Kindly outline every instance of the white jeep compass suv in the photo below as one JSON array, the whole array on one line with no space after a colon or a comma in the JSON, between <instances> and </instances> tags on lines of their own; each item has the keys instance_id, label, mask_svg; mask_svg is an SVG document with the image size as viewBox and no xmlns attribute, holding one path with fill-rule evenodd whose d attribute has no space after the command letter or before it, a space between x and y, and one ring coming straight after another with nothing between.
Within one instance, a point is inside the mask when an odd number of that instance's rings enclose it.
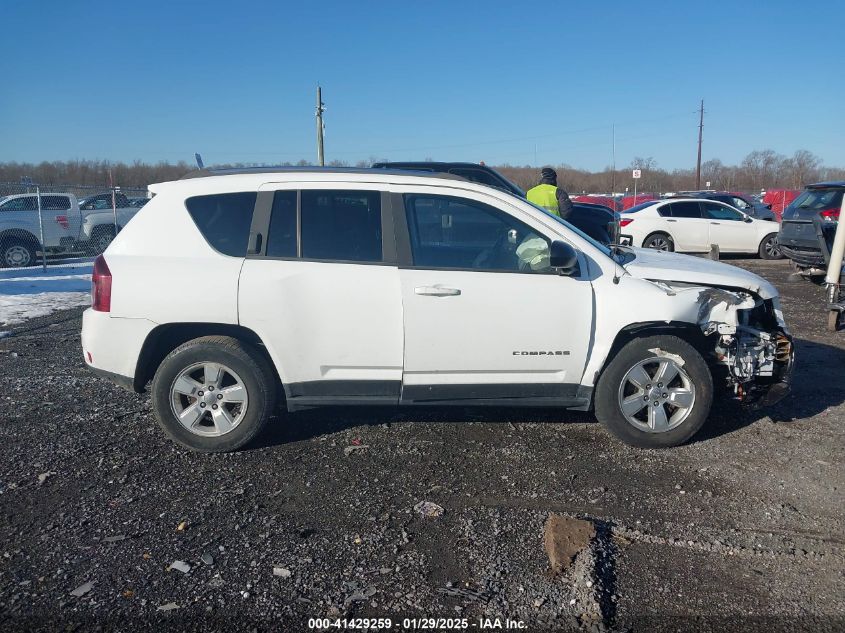
<instances>
[{"instance_id":1,"label":"white jeep compass suv","mask_svg":"<svg viewBox=\"0 0 845 633\"><path fill-rule=\"evenodd\" d=\"M453 176L385 170L285 169L221 173L150 186L155 197L137 213L94 265L92 307L83 314L82 344L85 361L93 370L139 392L151 381L153 409L164 431L182 445L200 451L236 450L257 435L281 400L288 411L324 405L474 405L549 406L594 411L611 433L629 444L645 447L674 446L691 438L707 419L715 390L770 404L786 394L793 352L774 287L761 278L735 267L683 255L632 248L611 250L521 198Z\"/></svg>"}]
</instances>

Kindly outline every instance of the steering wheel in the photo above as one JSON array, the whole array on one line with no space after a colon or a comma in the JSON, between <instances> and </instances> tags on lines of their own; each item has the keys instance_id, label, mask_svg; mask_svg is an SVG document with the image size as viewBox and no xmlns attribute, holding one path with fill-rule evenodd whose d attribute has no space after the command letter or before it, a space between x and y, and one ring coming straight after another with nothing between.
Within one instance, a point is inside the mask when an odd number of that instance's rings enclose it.
<instances>
[{"instance_id":1,"label":"steering wheel","mask_svg":"<svg viewBox=\"0 0 845 633\"><path fill-rule=\"evenodd\" d=\"M511 245L507 242L511 229L509 229L499 237L493 245L487 248L483 249L473 261L473 268L493 268L496 261L503 255L507 255L511 251L515 250L516 245L510 248Z\"/></svg>"}]
</instances>

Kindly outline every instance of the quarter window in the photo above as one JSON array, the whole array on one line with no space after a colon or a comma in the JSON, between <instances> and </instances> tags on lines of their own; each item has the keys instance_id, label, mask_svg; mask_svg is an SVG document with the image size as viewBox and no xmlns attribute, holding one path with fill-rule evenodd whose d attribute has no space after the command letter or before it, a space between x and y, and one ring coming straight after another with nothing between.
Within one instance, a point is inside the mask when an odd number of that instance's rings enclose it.
<instances>
[{"instance_id":1,"label":"quarter window","mask_svg":"<svg viewBox=\"0 0 845 633\"><path fill-rule=\"evenodd\" d=\"M302 190L301 194L301 258L360 262L379 262L383 259L382 242L380 193L376 191Z\"/></svg>"},{"instance_id":2,"label":"quarter window","mask_svg":"<svg viewBox=\"0 0 845 633\"><path fill-rule=\"evenodd\" d=\"M405 197L406 211L414 266L423 267L469 269L518 272L549 272L549 241L526 225L500 210L485 204L467 199L439 196L410 195Z\"/></svg>"},{"instance_id":3,"label":"quarter window","mask_svg":"<svg viewBox=\"0 0 845 633\"><path fill-rule=\"evenodd\" d=\"M212 247L223 254L238 257L245 257L251 222L257 194L253 192L243 192L198 196L186 199L186 207L199 230Z\"/></svg>"}]
</instances>

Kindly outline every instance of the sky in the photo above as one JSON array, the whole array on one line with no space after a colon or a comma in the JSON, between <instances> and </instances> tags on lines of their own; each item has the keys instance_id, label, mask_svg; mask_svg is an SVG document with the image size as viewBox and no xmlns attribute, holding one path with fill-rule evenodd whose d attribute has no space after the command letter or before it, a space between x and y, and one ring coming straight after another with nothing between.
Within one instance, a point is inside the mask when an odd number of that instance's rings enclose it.
<instances>
[{"instance_id":1,"label":"sky","mask_svg":"<svg viewBox=\"0 0 845 633\"><path fill-rule=\"evenodd\" d=\"M653 157L661 168L690 168L695 166L699 102L705 100L703 157L737 165L752 149L772 149L787 156L800 148L814 152L829 166L845 166L845 43L843 2L652 1L556 2L469 0L306 2L110 0L3 0L0 54L0 162L83 159L191 162L198 151L206 164L316 161L315 92L318 82L324 91L326 160L454 160L519 165L563 164L599 171L613 162L623 168L635 157Z\"/></svg>"}]
</instances>

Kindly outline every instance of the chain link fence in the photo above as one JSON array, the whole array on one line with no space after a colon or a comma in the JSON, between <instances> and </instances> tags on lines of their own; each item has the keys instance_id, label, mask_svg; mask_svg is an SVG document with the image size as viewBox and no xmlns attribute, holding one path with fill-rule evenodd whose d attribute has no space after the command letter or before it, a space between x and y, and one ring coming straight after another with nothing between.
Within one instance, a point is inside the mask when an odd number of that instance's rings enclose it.
<instances>
[{"instance_id":1,"label":"chain link fence","mask_svg":"<svg viewBox=\"0 0 845 633\"><path fill-rule=\"evenodd\" d=\"M94 257L105 250L114 237L147 200L147 189L111 187L47 185L24 181L16 183L0 182L0 337L4 326L14 325L27 319L47 314L54 310L87 305L90 301L90 280Z\"/></svg>"},{"instance_id":2,"label":"chain link fence","mask_svg":"<svg viewBox=\"0 0 845 633\"><path fill-rule=\"evenodd\" d=\"M147 200L147 190L133 188L54 185L41 185L29 182L0 183L0 269L40 267L44 270L49 266L59 266L94 257L105 249L113 238Z\"/></svg>"}]
</instances>

